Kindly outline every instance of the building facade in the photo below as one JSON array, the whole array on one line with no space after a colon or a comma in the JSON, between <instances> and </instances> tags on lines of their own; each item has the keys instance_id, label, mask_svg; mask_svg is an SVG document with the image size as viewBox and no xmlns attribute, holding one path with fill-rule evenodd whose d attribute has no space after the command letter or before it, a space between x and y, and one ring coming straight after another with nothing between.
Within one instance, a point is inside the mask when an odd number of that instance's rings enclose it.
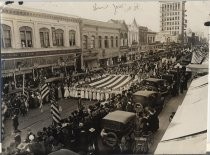
<instances>
[{"instance_id":1,"label":"building facade","mask_svg":"<svg viewBox=\"0 0 210 155\"><path fill-rule=\"evenodd\" d=\"M135 19L135 17L133 21L129 26L128 24L128 46L131 47L133 45L138 45L139 41L139 27Z\"/></svg>"},{"instance_id":2,"label":"building facade","mask_svg":"<svg viewBox=\"0 0 210 155\"><path fill-rule=\"evenodd\" d=\"M80 68L81 64L81 60L80 23L80 19L76 17L71 17L68 15L64 15L47 12L43 12L31 9L20 7L21 8L9 6L3 9L2 12L1 30L2 38L2 74L6 76L15 72L17 72L17 74L21 74L27 72L31 72L35 68L52 67L57 68L55 67L67 66L71 67Z\"/></svg>"},{"instance_id":3,"label":"building facade","mask_svg":"<svg viewBox=\"0 0 210 155\"><path fill-rule=\"evenodd\" d=\"M151 30L149 28L146 36L147 38L147 44L151 44L155 43L156 32L155 32Z\"/></svg>"},{"instance_id":4,"label":"building facade","mask_svg":"<svg viewBox=\"0 0 210 155\"><path fill-rule=\"evenodd\" d=\"M118 56L120 55L120 30L121 26L118 24L111 23L92 20L86 19L82 19L81 29L82 41L83 61L84 62L83 67L91 69L99 67L107 66L115 64L118 60Z\"/></svg>"},{"instance_id":5,"label":"building facade","mask_svg":"<svg viewBox=\"0 0 210 155\"><path fill-rule=\"evenodd\" d=\"M139 45L146 45L148 41L147 40L147 36L148 28L143 26L139 26Z\"/></svg>"},{"instance_id":6,"label":"building facade","mask_svg":"<svg viewBox=\"0 0 210 155\"><path fill-rule=\"evenodd\" d=\"M186 14L185 5L185 1L176 1L178 2L172 1L164 1L160 3L160 31L164 32L168 32L170 35L177 36L181 43L182 42L184 41L184 33L187 26L187 21L185 18Z\"/></svg>"},{"instance_id":7,"label":"building facade","mask_svg":"<svg viewBox=\"0 0 210 155\"><path fill-rule=\"evenodd\" d=\"M124 20L115 20L111 19L110 21L109 19L109 22L114 23L120 25L120 50L119 61L125 62L126 60L126 55L129 51L128 44L128 27Z\"/></svg>"}]
</instances>

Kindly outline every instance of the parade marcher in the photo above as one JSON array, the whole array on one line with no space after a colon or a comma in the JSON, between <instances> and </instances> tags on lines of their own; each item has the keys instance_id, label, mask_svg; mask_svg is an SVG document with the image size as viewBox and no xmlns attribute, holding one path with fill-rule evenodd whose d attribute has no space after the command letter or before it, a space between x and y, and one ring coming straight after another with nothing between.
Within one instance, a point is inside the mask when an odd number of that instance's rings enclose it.
<instances>
[{"instance_id":1,"label":"parade marcher","mask_svg":"<svg viewBox=\"0 0 210 155\"><path fill-rule=\"evenodd\" d=\"M97 155L99 152L98 143L96 131L94 128L90 128L89 131L89 137L88 152L89 152L93 155Z\"/></svg>"},{"instance_id":2,"label":"parade marcher","mask_svg":"<svg viewBox=\"0 0 210 155\"><path fill-rule=\"evenodd\" d=\"M68 86L69 85L65 84L64 89L64 97L66 100L69 96L69 93Z\"/></svg>"},{"instance_id":3,"label":"parade marcher","mask_svg":"<svg viewBox=\"0 0 210 155\"><path fill-rule=\"evenodd\" d=\"M14 114L13 118L12 116L13 123L14 133L19 132L21 131L19 130L18 129L19 124L18 115Z\"/></svg>"},{"instance_id":4,"label":"parade marcher","mask_svg":"<svg viewBox=\"0 0 210 155\"><path fill-rule=\"evenodd\" d=\"M62 95L61 86L59 85L57 89L57 91L58 95L57 95L59 100L62 99Z\"/></svg>"}]
</instances>

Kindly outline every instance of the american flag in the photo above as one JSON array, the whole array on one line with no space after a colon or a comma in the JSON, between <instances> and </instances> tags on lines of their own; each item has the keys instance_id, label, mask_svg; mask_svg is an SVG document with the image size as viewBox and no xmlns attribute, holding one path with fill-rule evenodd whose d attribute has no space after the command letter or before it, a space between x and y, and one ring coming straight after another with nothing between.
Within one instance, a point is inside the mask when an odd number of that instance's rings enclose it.
<instances>
[{"instance_id":1,"label":"american flag","mask_svg":"<svg viewBox=\"0 0 210 155\"><path fill-rule=\"evenodd\" d=\"M61 118L60 117L59 106L55 99L55 90L53 87L50 94L51 96L51 111L53 122L53 124L57 124L60 123Z\"/></svg>"},{"instance_id":2,"label":"american flag","mask_svg":"<svg viewBox=\"0 0 210 155\"><path fill-rule=\"evenodd\" d=\"M48 95L50 91L48 86L45 82L45 80L46 79L42 78L40 83L40 87L41 91L40 89L41 93L41 96L42 100Z\"/></svg>"}]
</instances>

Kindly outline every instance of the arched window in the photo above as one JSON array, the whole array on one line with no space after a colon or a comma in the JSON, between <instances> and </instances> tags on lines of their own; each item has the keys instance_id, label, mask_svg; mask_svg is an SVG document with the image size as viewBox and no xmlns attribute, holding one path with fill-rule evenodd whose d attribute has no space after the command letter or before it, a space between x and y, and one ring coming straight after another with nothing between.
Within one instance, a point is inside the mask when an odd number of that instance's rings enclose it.
<instances>
[{"instance_id":1,"label":"arched window","mask_svg":"<svg viewBox=\"0 0 210 155\"><path fill-rule=\"evenodd\" d=\"M32 28L25 26L24 26L19 29L20 31L21 45L23 48L28 47L32 47L33 46L32 41Z\"/></svg>"},{"instance_id":2,"label":"arched window","mask_svg":"<svg viewBox=\"0 0 210 155\"><path fill-rule=\"evenodd\" d=\"M111 37L111 48L115 47L114 46L114 39L112 35Z\"/></svg>"},{"instance_id":3,"label":"arched window","mask_svg":"<svg viewBox=\"0 0 210 155\"><path fill-rule=\"evenodd\" d=\"M104 42L105 48L109 48L108 41L108 37L106 35L105 38Z\"/></svg>"},{"instance_id":4,"label":"arched window","mask_svg":"<svg viewBox=\"0 0 210 155\"><path fill-rule=\"evenodd\" d=\"M63 30L59 29L58 29L56 30L55 31L56 45L57 46L64 46L63 36L64 32Z\"/></svg>"},{"instance_id":5,"label":"arched window","mask_svg":"<svg viewBox=\"0 0 210 155\"><path fill-rule=\"evenodd\" d=\"M89 47L94 48L95 48L95 36L91 36L91 46Z\"/></svg>"},{"instance_id":6,"label":"arched window","mask_svg":"<svg viewBox=\"0 0 210 155\"><path fill-rule=\"evenodd\" d=\"M99 36L98 45L99 48L102 48L102 38L103 37Z\"/></svg>"},{"instance_id":7,"label":"arched window","mask_svg":"<svg viewBox=\"0 0 210 155\"><path fill-rule=\"evenodd\" d=\"M39 30L40 34L40 39L41 47L42 47L46 48L50 46L49 37L49 29L45 28L42 28Z\"/></svg>"},{"instance_id":8,"label":"arched window","mask_svg":"<svg viewBox=\"0 0 210 155\"><path fill-rule=\"evenodd\" d=\"M76 32L74 30L70 30L69 33L69 42L70 46L75 46L76 44L76 40L75 42L76 38Z\"/></svg>"},{"instance_id":9,"label":"arched window","mask_svg":"<svg viewBox=\"0 0 210 155\"><path fill-rule=\"evenodd\" d=\"M1 40L1 44L2 48L10 48L11 46L11 27L7 25L3 24L1 26L1 33L2 35Z\"/></svg>"},{"instance_id":10,"label":"arched window","mask_svg":"<svg viewBox=\"0 0 210 155\"><path fill-rule=\"evenodd\" d=\"M118 37L116 35L116 47L118 47Z\"/></svg>"},{"instance_id":11,"label":"arched window","mask_svg":"<svg viewBox=\"0 0 210 155\"><path fill-rule=\"evenodd\" d=\"M85 34L83 37L83 48L86 49L87 49L87 47L88 43L87 45L88 38Z\"/></svg>"}]
</instances>

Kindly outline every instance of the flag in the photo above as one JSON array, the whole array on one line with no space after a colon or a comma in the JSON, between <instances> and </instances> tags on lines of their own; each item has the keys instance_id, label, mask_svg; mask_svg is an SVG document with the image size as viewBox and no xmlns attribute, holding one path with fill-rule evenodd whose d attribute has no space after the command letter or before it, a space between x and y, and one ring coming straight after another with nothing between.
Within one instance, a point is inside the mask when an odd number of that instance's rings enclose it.
<instances>
[{"instance_id":1,"label":"flag","mask_svg":"<svg viewBox=\"0 0 210 155\"><path fill-rule=\"evenodd\" d=\"M40 103L40 107L39 107L42 113L43 111L43 99L48 95L50 91L48 86L45 82L45 80L42 76L40 84L40 94L38 98Z\"/></svg>"},{"instance_id":2,"label":"flag","mask_svg":"<svg viewBox=\"0 0 210 155\"><path fill-rule=\"evenodd\" d=\"M53 122L53 124L57 124L60 123L61 118L60 117L59 106L55 99L55 92L54 87L51 91L51 111Z\"/></svg>"},{"instance_id":3,"label":"flag","mask_svg":"<svg viewBox=\"0 0 210 155\"><path fill-rule=\"evenodd\" d=\"M42 100L48 95L50 91L48 86L45 82L45 80L46 79L42 78L40 84L41 91L40 89L41 94L41 98Z\"/></svg>"}]
</instances>

